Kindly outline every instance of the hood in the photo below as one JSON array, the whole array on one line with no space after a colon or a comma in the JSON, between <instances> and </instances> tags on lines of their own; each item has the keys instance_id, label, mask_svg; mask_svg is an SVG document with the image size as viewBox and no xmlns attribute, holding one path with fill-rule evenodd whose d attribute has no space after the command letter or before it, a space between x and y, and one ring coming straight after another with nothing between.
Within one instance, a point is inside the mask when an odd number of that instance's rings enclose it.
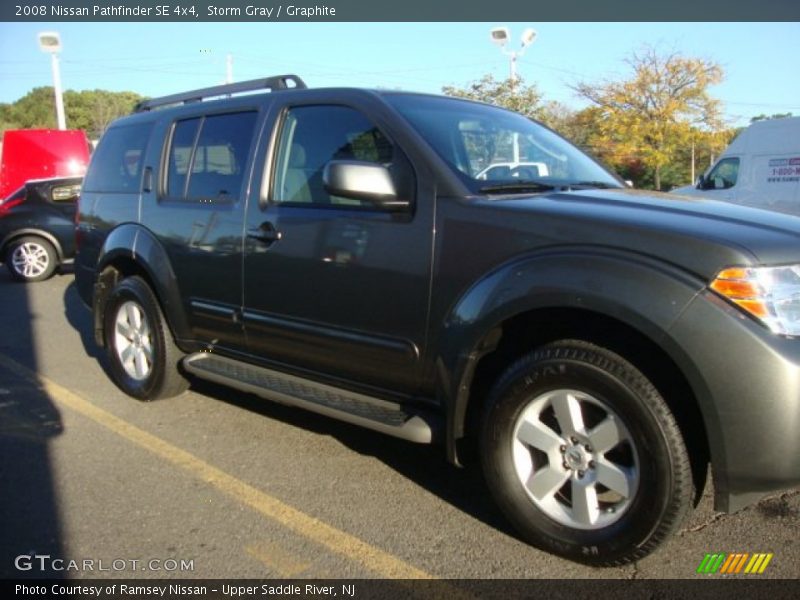
<instances>
[{"instance_id":1,"label":"hood","mask_svg":"<svg viewBox=\"0 0 800 600\"><path fill-rule=\"evenodd\" d=\"M703 192L697 189L696 185L685 185L673 189L668 193L676 195L698 196L702 196Z\"/></svg>"},{"instance_id":2,"label":"hood","mask_svg":"<svg viewBox=\"0 0 800 600\"><path fill-rule=\"evenodd\" d=\"M708 278L715 276L720 268L739 265L800 263L800 217L791 216L702 198L633 190L612 190L592 189L528 196L503 196L480 200L496 209L521 213L513 219L516 227L546 231L549 244L564 244L597 245L632 251L661 259ZM533 220L529 221L523 214L529 214Z\"/></svg>"}]
</instances>

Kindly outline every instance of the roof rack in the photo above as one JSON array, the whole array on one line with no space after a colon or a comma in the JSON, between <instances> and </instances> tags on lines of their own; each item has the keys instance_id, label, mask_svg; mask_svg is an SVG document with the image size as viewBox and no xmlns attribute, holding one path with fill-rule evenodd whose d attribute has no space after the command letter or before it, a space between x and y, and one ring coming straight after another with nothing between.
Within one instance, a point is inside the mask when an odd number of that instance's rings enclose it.
<instances>
[{"instance_id":1,"label":"roof rack","mask_svg":"<svg viewBox=\"0 0 800 600\"><path fill-rule=\"evenodd\" d=\"M199 89L181 93L145 100L136 105L133 112L146 112L158 107L202 101L208 99L221 96L229 96L235 94L260 90L268 90L273 91L289 89L303 89L308 88L302 79L295 75L290 74L257 79Z\"/></svg>"}]
</instances>

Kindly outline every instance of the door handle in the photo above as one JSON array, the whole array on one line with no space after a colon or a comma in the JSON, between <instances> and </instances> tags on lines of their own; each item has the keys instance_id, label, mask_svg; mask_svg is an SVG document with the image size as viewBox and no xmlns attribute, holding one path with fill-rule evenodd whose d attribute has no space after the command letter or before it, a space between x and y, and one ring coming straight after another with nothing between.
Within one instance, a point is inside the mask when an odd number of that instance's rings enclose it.
<instances>
[{"instance_id":1,"label":"door handle","mask_svg":"<svg viewBox=\"0 0 800 600\"><path fill-rule=\"evenodd\" d=\"M281 239L282 237L282 233L276 229L271 222L267 221L258 226L259 227L249 229L247 233L248 237L266 244L271 244Z\"/></svg>"}]
</instances>

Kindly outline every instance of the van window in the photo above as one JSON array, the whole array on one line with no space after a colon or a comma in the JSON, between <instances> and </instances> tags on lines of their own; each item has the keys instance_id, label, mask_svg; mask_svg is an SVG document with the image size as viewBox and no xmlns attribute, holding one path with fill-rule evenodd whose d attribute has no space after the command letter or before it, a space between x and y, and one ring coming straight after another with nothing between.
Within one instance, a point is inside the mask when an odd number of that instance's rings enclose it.
<instances>
[{"instance_id":1,"label":"van window","mask_svg":"<svg viewBox=\"0 0 800 600\"><path fill-rule=\"evenodd\" d=\"M709 190L710 189L728 189L735 186L738 178L739 164L739 158L726 158L719 161L704 180L701 189Z\"/></svg>"},{"instance_id":2,"label":"van window","mask_svg":"<svg viewBox=\"0 0 800 600\"><path fill-rule=\"evenodd\" d=\"M94 192L117 193L135 193L140 191L143 157L152 127L149 123L110 128L103 135L91 160L91 164L83 185L84 190Z\"/></svg>"},{"instance_id":3,"label":"van window","mask_svg":"<svg viewBox=\"0 0 800 600\"><path fill-rule=\"evenodd\" d=\"M257 117L257 111L244 112L209 116L178 121L174 127L167 158L167 172L166 193L168 197L200 201L233 200L239 197L244 179L245 171Z\"/></svg>"}]
</instances>

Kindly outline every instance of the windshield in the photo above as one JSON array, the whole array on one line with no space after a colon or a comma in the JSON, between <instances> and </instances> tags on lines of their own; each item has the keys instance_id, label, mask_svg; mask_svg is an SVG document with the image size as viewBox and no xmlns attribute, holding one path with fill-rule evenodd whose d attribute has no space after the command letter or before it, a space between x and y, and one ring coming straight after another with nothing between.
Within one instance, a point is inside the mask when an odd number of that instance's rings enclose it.
<instances>
[{"instance_id":1,"label":"windshield","mask_svg":"<svg viewBox=\"0 0 800 600\"><path fill-rule=\"evenodd\" d=\"M516 113L490 106L452 98L403 94L386 94L386 100L397 109L435 150L456 172L473 193L507 193L541 191L549 189L580 186L591 187L623 187L619 180L581 151L552 131Z\"/></svg>"}]
</instances>

